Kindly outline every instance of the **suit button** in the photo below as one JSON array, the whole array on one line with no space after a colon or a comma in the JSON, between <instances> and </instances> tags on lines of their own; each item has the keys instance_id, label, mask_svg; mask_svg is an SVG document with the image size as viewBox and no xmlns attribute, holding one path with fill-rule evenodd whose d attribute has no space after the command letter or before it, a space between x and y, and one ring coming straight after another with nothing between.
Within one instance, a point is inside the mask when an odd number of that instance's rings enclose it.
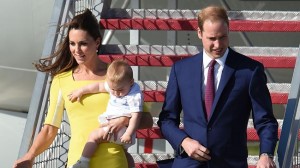
<instances>
[{"instance_id":1,"label":"suit button","mask_svg":"<svg viewBox=\"0 0 300 168\"><path fill-rule=\"evenodd\" d=\"M211 131L213 129L210 127L209 126L208 131Z\"/></svg>"}]
</instances>

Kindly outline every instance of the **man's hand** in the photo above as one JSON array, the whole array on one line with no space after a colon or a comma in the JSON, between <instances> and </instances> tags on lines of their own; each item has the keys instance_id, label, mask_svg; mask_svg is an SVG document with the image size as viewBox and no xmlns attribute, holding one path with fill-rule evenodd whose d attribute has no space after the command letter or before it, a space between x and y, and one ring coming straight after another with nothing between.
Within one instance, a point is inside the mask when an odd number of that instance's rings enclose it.
<instances>
[{"instance_id":1,"label":"man's hand","mask_svg":"<svg viewBox=\"0 0 300 168\"><path fill-rule=\"evenodd\" d=\"M210 155L209 157L209 153L210 153L208 149L199 143L199 142L188 137L183 140L181 145L189 157L190 157L196 160L201 161L207 161L211 159Z\"/></svg>"},{"instance_id":2,"label":"man's hand","mask_svg":"<svg viewBox=\"0 0 300 168\"><path fill-rule=\"evenodd\" d=\"M270 156L265 155L261 155L257 164L257 168L276 168L276 166L273 160L273 158L268 157Z\"/></svg>"}]
</instances>

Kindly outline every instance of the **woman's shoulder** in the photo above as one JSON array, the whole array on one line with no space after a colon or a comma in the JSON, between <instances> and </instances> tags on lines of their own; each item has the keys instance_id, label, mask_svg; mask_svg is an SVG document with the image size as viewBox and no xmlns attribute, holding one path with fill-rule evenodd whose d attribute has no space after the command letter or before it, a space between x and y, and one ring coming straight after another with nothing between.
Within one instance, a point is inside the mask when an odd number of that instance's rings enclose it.
<instances>
[{"instance_id":1,"label":"woman's shoulder","mask_svg":"<svg viewBox=\"0 0 300 168\"><path fill-rule=\"evenodd\" d=\"M54 76L54 79L65 79L72 78L72 70L68 70L70 71L63 72L58 74Z\"/></svg>"}]
</instances>

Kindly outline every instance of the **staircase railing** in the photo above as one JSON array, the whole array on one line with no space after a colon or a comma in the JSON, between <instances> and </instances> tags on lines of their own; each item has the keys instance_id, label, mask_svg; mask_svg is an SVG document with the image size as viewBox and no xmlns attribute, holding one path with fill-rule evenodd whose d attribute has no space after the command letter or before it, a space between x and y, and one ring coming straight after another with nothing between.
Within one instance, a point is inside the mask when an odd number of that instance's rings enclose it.
<instances>
[{"instance_id":1,"label":"staircase railing","mask_svg":"<svg viewBox=\"0 0 300 168\"><path fill-rule=\"evenodd\" d=\"M294 70L291 85L291 89L289 94L288 101L286 108L285 116L283 122L282 130L279 143L277 152L278 158L278 167L283 168L291 168L293 164L293 166L297 167L300 165L299 158L299 151L294 151L299 148L298 147L298 137L300 125L300 98L299 100L300 94L300 46L299 44L299 49L295 67Z\"/></svg>"}]
</instances>

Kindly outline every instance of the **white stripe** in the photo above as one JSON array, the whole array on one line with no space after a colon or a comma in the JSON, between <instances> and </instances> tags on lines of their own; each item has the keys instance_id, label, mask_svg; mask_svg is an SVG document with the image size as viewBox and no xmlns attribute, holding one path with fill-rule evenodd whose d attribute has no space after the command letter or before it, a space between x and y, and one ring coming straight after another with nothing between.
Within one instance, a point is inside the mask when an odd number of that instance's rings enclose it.
<instances>
[{"instance_id":1,"label":"white stripe","mask_svg":"<svg viewBox=\"0 0 300 168\"><path fill-rule=\"evenodd\" d=\"M60 89L58 95L55 109L54 114L52 119L52 123L54 126L56 121L57 123L57 118L63 107L62 108L63 104L63 101L62 92Z\"/></svg>"},{"instance_id":2,"label":"white stripe","mask_svg":"<svg viewBox=\"0 0 300 168\"><path fill-rule=\"evenodd\" d=\"M28 69L24 68L19 68L15 67L5 66L0 65L0 68L5 69L13 70L22 71L33 72L37 72L37 70Z\"/></svg>"},{"instance_id":3,"label":"white stripe","mask_svg":"<svg viewBox=\"0 0 300 168\"><path fill-rule=\"evenodd\" d=\"M106 15L105 18L120 18L147 19L197 19L197 16L200 11L201 10L190 10L170 9L110 9ZM229 19L234 20L254 20L275 21L300 21L300 12L298 11L229 11L228 14Z\"/></svg>"},{"instance_id":4,"label":"white stripe","mask_svg":"<svg viewBox=\"0 0 300 168\"><path fill-rule=\"evenodd\" d=\"M249 119L248 123L247 128L254 128L253 120L251 119ZM157 123L158 119L158 117L153 117L153 127L158 127ZM277 119L279 129L281 129L283 124L283 120L281 119ZM180 125L180 127L183 127L183 124L181 120Z\"/></svg>"},{"instance_id":5,"label":"white stripe","mask_svg":"<svg viewBox=\"0 0 300 168\"><path fill-rule=\"evenodd\" d=\"M156 161L164 160L172 158L174 158L174 154L172 153L154 153L148 154L140 153L142 154L131 153L132 157L133 156L135 163L156 163ZM249 155L247 159L248 165L256 165L259 159L259 156L253 156Z\"/></svg>"},{"instance_id":6,"label":"white stripe","mask_svg":"<svg viewBox=\"0 0 300 168\"><path fill-rule=\"evenodd\" d=\"M103 45L102 47L104 55L105 53L114 54L141 54L174 55L172 56L181 55L193 55L198 53L202 50L201 46L187 46L181 45L183 46L175 45L177 46L161 45ZM236 51L248 56L276 56L280 57L287 56L296 57L298 53L299 48L295 47L251 47L235 46L231 48L235 50L237 50Z\"/></svg>"},{"instance_id":7,"label":"white stripe","mask_svg":"<svg viewBox=\"0 0 300 168\"><path fill-rule=\"evenodd\" d=\"M136 81L136 83L141 87L139 88L143 91L165 91L167 87L168 82L166 81ZM289 83L267 83L267 86L270 92L273 93L284 93L288 94L289 93L291 88L291 84Z\"/></svg>"}]
</instances>

